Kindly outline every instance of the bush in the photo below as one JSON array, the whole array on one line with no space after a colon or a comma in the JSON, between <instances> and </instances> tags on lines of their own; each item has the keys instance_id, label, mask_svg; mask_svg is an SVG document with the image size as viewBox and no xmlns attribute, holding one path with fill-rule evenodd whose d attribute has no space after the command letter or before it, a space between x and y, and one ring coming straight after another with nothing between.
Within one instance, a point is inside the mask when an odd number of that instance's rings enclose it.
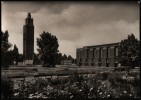
<instances>
[{"instance_id":1,"label":"bush","mask_svg":"<svg viewBox=\"0 0 141 100\"><path fill-rule=\"evenodd\" d=\"M14 86L13 81L5 77L2 77L1 80L1 94L3 97L4 98L11 98L13 95L13 88Z\"/></svg>"},{"instance_id":2,"label":"bush","mask_svg":"<svg viewBox=\"0 0 141 100\"><path fill-rule=\"evenodd\" d=\"M101 98L127 98L140 97L140 92L139 85L140 79L139 74L130 74L130 75L126 73L104 72L99 73L99 72L95 74L83 76L78 74L76 71L72 76L68 77L60 77L57 79L51 79L49 80L40 78L30 82L26 81L18 83L19 87L15 92L14 94L18 93L16 94L18 95L13 97L30 98L70 98L68 99L77 98ZM134 79L132 80L128 80L132 77L134 76Z\"/></svg>"}]
</instances>

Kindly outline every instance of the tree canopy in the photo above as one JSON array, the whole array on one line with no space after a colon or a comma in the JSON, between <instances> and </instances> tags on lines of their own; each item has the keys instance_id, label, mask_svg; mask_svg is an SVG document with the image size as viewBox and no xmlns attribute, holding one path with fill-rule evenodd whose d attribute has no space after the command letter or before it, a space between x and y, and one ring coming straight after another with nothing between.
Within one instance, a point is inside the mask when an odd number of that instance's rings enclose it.
<instances>
[{"instance_id":1,"label":"tree canopy","mask_svg":"<svg viewBox=\"0 0 141 100\"><path fill-rule=\"evenodd\" d=\"M14 49L13 50L9 50L12 46L12 44L8 41L9 35L8 31L2 32L1 30L1 53L2 57L1 55L2 62L0 63L2 63L2 67L4 68L8 68L10 64L11 65L15 63L13 63L15 60L16 63L14 64L17 64L19 60L19 53L18 49L16 45L14 45Z\"/></svg>"},{"instance_id":2,"label":"tree canopy","mask_svg":"<svg viewBox=\"0 0 141 100\"><path fill-rule=\"evenodd\" d=\"M9 65L9 59L8 61L9 55L9 51L8 53L9 48L13 45L10 43L9 43L8 39L9 35L8 31L2 32L1 30L1 56L2 54L1 59L1 63L2 67L8 67Z\"/></svg>"},{"instance_id":3,"label":"tree canopy","mask_svg":"<svg viewBox=\"0 0 141 100\"><path fill-rule=\"evenodd\" d=\"M66 54L64 54L62 58L62 60L67 60L68 59Z\"/></svg>"},{"instance_id":4,"label":"tree canopy","mask_svg":"<svg viewBox=\"0 0 141 100\"><path fill-rule=\"evenodd\" d=\"M139 40L137 40L133 34L129 35L128 34L128 38L121 41L119 48L119 62L120 62L122 66L130 66L132 68L136 67L134 66L139 66L139 62L140 52L140 45Z\"/></svg>"},{"instance_id":5,"label":"tree canopy","mask_svg":"<svg viewBox=\"0 0 141 100\"><path fill-rule=\"evenodd\" d=\"M35 66L36 65L41 64L40 61L39 57L38 59L39 55L40 54L35 54L34 52L34 62L33 60Z\"/></svg>"},{"instance_id":6,"label":"tree canopy","mask_svg":"<svg viewBox=\"0 0 141 100\"><path fill-rule=\"evenodd\" d=\"M9 35L8 31L5 31L5 33L1 31L1 48L2 52L4 52L8 51L8 50L12 45L13 44L9 43L8 39Z\"/></svg>"},{"instance_id":7,"label":"tree canopy","mask_svg":"<svg viewBox=\"0 0 141 100\"><path fill-rule=\"evenodd\" d=\"M19 60L19 51L16 45L14 45L13 54L13 59L16 63L17 64Z\"/></svg>"},{"instance_id":8,"label":"tree canopy","mask_svg":"<svg viewBox=\"0 0 141 100\"><path fill-rule=\"evenodd\" d=\"M70 54L68 57L68 60L73 60L73 59Z\"/></svg>"},{"instance_id":9,"label":"tree canopy","mask_svg":"<svg viewBox=\"0 0 141 100\"><path fill-rule=\"evenodd\" d=\"M48 32L44 32L39 36L41 37L37 38L37 46L40 48L37 49L39 53L40 56L39 56L42 62L43 66L48 66L55 67L57 59L56 61L56 59L58 51L58 48L59 46L57 37Z\"/></svg>"}]
</instances>

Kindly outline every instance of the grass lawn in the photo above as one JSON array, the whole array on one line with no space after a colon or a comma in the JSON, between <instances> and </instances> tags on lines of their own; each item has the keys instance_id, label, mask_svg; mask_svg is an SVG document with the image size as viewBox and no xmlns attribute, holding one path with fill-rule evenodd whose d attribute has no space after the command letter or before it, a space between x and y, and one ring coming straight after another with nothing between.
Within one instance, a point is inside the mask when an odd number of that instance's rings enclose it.
<instances>
[{"instance_id":1,"label":"grass lawn","mask_svg":"<svg viewBox=\"0 0 141 100\"><path fill-rule=\"evenodd\" d=\"M14 77L15 76L24 76L22 77L28 76L26 77L31 76L29 77L34 76L45 76L60 75L69 75L75 73L73 72L77 72L79 74L92 74L94 73L103 71L108 72L113 71L115 67L95 67L89 66L81 67L65 66L61 66L52 68L37 66L30 67L32 66L24 67L26 66L22 67L18 67L12 66L8 69L10 70L2 70L2 76ZM137 72L140 70L135 69L130 71L137 71Z\"/></svg>"}]
</instances>

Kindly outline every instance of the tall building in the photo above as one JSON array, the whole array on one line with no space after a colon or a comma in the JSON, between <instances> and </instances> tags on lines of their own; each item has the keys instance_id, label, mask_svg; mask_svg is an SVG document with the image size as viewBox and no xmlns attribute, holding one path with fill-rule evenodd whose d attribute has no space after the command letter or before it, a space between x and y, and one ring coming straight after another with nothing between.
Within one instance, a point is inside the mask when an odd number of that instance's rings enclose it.
<instances>
[{"instance_id":1,"label":"tall building","mask_svg":"<svg viewBox=\"0 0 141 100\"><path fill-rule=\"evenodd\" d=\"M29 65L33 65L34 53L34 31L33 18L32 20L31 15L32 14L28 13L27 18L25 20L25 25L23 27L23 50L24 62L26 65L31 64Z\"/></svg>"},{"instance_id":2,"label":"tall building","mask_svg":"<svg viewBox=\"0 0 141 100\"><path fill-rule=\"evenodd\" d=\"M108 67L115 67L113 66L117 67L119 63L118 60L118 51L119 47L118 49L120 43L112 43L110 44L97 45L93 46L86 46L82 48L77 49L76 57L77 61L77 65L80 66L97 66L101 67L99 66Z\"/></svg>"}]
</instances>

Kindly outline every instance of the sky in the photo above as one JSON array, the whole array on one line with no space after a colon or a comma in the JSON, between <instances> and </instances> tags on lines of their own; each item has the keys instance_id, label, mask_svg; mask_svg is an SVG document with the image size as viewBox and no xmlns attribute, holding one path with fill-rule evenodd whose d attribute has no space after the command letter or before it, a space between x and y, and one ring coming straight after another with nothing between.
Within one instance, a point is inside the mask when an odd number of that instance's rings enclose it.
<instances>
[{"instance_id":1,"label":"sky","mask_svg":"<svg viewBox=\"0 0 141 100\"><path fill-rule=\"evenodd\" d=\"M84 46L88 46L104 44L120 42L123 39L128 38L126 37L132 33L133 33L138 40L139 38L139 5L137 1L133 2L113 1L106 2L102 1L77 2L71 1L61 1L63 2L51 1L42 2L32 1L5 1L0 3L2 4L1 17L2 23L1 28L2 26L2 30L4 33L7 29L9 33L9 42L16 45L19 49L19 53L23 53L23 25L25 25L25 18L27 18L27 14L31 12L31 15L34 20L34 53L38 53L37 49L38 47L36 41L36 40L43 31L48 32L54 35L58 38L59 46L59 51L63 54L70 55L75 58L76 56L76 50L77 48L81 48Z\"/></svg>"}]
</instances>

